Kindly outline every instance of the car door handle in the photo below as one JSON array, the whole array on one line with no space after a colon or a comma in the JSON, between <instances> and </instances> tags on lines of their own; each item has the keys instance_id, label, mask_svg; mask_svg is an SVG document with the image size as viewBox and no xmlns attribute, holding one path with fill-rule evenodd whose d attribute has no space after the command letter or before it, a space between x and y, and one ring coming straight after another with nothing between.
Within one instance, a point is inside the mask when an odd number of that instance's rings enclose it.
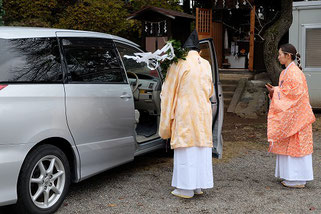
<instances>
[{"instance_id":1,"label":"car door handle","mask_svg":"<svg viewBox=\"0 0 321 214\"><path fill-rule=\"evenodd\" d=\"M120 98L125 99L130 99L131 97L132 96L128 94L124 94L120 96Z\"/></svg>"}]
</instances>

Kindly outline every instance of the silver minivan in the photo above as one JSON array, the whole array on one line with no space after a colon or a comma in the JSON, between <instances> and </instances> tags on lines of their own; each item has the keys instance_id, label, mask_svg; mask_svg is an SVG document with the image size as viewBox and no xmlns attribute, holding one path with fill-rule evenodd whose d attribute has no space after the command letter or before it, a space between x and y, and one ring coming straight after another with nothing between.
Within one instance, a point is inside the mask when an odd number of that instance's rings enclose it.
<instances>
[{"instance_id":1,"label":"silver minivan","mask_svg":"<svg viewBox=\"0 0 321 214\"><path fill-rule=\"evenodd\" d=\"M160 111L160 94L163 77L159 70L149 70L145 64L139 64L130 59L123 58L124 55L131 55L141 51L135 43L119 37L101 33L69 30L15 27L0 27L0 176L0 206L16 203L22 213L54 213L64 200L71 182L78 182L108 169L133 160L135 156L161 148L165 146L158 134ZM212 63L216 94L211 98L213 110L213 153L219 157L222 155L222 139L221 132L223 120L223 100L213 42L211 39L201 41L201 55Z\"/></svg>"}]
</instances>

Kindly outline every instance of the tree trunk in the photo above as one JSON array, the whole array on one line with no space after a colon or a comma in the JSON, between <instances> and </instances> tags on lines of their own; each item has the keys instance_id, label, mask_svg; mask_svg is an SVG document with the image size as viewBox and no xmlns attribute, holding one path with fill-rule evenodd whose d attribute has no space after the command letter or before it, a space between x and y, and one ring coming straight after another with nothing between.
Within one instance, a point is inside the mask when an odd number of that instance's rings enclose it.
<instances>
[{"instance_id":1,"label":"tree trunk","mask_svg":"<svg viewBox=\"0 0 321 214\"><path fill-rule=\"evenodd\" d=\"M282 69L277 58L278 56L278 46L279 42L283 36L289 29L291 25L293 17L292 16L292 0L281 0L280 5L281 3L280 15L279 19L271 26L267 29L264 35L265 42L264 45L264 60L267 72L274 85L277 85L280 73Z\"/></svg>"},{"instance_id":2,"label":"tree trunk","mask_svg":"<svg viewBox=\"0 0 321 214\"><path fill-rule=\"evenodd\" d=\"M190 0L183 0L183 11L186 13L190 14L191 10L190 9Z\"/></svg>"}]
</instances>

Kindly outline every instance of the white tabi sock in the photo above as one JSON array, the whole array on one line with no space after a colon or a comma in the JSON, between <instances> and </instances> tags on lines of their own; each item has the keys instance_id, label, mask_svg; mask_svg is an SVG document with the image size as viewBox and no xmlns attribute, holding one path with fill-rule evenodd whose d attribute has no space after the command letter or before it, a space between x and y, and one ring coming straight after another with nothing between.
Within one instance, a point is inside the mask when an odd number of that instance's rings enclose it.
<instances>
[{"instance_id":1,"label":"white tabi sock","mask_svg":"<svg viewBox=\"0 0 321 214\"><path fill-rule=\"evenodd\" d=\"M203 194L202 190L200 189L202 188L199 188L194 190L194 194L201 195L199 194Z\"/></svg>"},{"instance_id":2,"label":"white tabi sock","mask_svg":"<svg viewBox=\"0 0 321 214\"><path fill-rule=\"evenodd\" d=\"M284 180L283 182L288 186L292 186L305 185L306 183L306 181L292 181Z\"/></svg>"},{"instance_id":3,"label":"white tabi sock","mask_svg":"<svg viewBox=\"0 0 321 214\"><path fill-rule=\"evenodd\" d=\"M172 193L175 195L182 196L192 197L194 196L194 192L195 191L191 190L177 189L179 188L175 189Z\"/></svg>"}]
</instances>

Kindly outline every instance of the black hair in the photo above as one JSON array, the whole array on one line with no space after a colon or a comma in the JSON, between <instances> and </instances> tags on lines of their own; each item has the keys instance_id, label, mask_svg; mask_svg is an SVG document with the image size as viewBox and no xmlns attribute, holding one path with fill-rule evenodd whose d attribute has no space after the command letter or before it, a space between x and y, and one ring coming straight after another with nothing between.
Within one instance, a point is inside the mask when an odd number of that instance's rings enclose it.
<instances>
[{"instance_id":1,"label":"black hair","mask_svg":"<svg viewBox=\"0 0 321 214\"><path fill-rule=\"evenodd\" d=\"M291 55L291 59L293 60L297 59L298 64L297 62L298 67L302 70L301 61L301 57L299 53L298 53L296 49L293 45L288 43L289 44L284 44L280 46L280 48L285 54L289 54Z\"/></svg>"},{"instance_id":2,"label":"black hair","mask_svg":"<svg viewBox=\"0 0 321 214\"><path fill-rule=\"evenodd\" d=\"M188 47L184 49L188 50L186 51L190 51L193 50L199 52L201 50L199 48L193 47Z\"/></svg>"}]
</instances>

